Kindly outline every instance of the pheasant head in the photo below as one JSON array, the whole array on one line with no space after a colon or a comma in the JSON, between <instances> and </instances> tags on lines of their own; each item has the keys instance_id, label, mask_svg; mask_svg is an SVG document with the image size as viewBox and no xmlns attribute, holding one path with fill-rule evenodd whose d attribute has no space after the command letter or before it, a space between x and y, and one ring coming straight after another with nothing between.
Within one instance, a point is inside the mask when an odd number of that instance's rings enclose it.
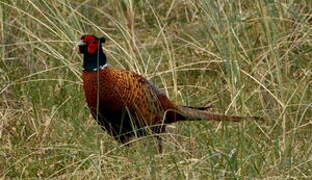
<instances>
[{"instance_id":1,"label":"pheasant head","mask_svg":"<svg viewBox=\"0 0 312 180\"><path fill-rule=\"evenodd\" d=\"M93 35L83 35L80 39L80 41L78 45L79 47L79 52L83 54L83 70L88 72L93 71L97 71L103 67L104 66L106 66L106 57L103 51L102 47L102 43L105 43L105 37L99 38Z\"/></svg>"}]
</instances>

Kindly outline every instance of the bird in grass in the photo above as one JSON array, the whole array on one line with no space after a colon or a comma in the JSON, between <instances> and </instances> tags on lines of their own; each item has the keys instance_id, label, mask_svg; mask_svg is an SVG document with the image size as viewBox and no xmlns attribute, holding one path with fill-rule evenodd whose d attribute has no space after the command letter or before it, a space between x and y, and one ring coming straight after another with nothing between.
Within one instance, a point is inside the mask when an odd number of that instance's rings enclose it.
<instances>
[{"instance_id":1,"label":"bird in grass","mask_svg":"<svg viewBox=\"0 0 312 180\"><path fill-rule=\"evenodd\" d=\"M81 37L79 44L79 52L83 54L83 86L87 103L92 115L99 125L115 139L123 144L128 142L133 136L138 137L149 134L153 134L157 141L158 152L162 151L161 139L158 134L165 132L165 128L168 124L180 121L192 120L237 121L244 119L249 119L260 120L263 118L253 117L230 116L210 113L203 110L205 108L197 108L178 105L169 100L167 96L164 94L150 82L142 76L136 73L121 69L116 68L108 65L106 56L101 46L105 42L105 38L99 38L93 35L85 35Z\"/></svg>"}]
</instances>

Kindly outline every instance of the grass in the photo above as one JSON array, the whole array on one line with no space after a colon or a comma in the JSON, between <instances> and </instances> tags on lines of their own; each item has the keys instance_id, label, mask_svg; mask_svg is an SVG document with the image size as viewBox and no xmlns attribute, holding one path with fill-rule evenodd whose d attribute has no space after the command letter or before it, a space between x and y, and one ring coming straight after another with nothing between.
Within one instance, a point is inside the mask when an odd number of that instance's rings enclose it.
<instances>
[{"instance_id":1,"label":"grass","mask_svg":"<svg viewBox=\"0 0 312 180\"><path fill-rule=\"evenodd\" d=\"M312 90L311 86L312 52L312 3L308 0L294 1L218 1L204 0L168 1L133 0L113 1L86 1L0 0L0 80L0 178L5 179L47 178L62 179L193 179L246 178L269 179L309 179L312 175L312 138L311 131L312 109ZM157 154L151 137L135 139L133 145L126 147L119 144L101 130L91 117L85 104L81 84L81 57L77 52L75 41L86 32L107 37L105 48L111 65L140 73L149 79L166 93L174 102L185 105L203 106L213 102L213 112L266 117L266 122L219 123L207 122L186 122L172 125L164 135L165 142L163 154Z\"/></svg>"}]
</instances>

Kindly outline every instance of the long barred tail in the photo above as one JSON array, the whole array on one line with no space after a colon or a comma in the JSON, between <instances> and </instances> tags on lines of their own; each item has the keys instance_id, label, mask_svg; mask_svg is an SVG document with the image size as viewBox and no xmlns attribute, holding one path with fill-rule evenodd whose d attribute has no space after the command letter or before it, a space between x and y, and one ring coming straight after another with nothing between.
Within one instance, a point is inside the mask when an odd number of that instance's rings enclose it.
<instances>
[{"instance_id":1,"label":"long barred tail","mask_svg":"<svg viewBox=\"0 0 312 180\"><path fill-rule=\"evenodd\" d=\"M210 105L206 106L199 107L187 106L181 106L184 107L193 109L202 110L207 110L213 107Z\"/></svg>"},{"instance_id":2,"label":"long barred tail","mask_svg":"<svg viewBox=\"0 0 312 180\"><path fill-rule=\"evenodd\" d=\"M194 120L198 120L217 121L232 121L237 122L243 120L265 120L261 117L247 117L231 115L226 115L216 114L205 111L199 110L195 108L188 107L182 106L178 106L178 114L176 120L177 121Z\"/></svg>"}]
</instances>

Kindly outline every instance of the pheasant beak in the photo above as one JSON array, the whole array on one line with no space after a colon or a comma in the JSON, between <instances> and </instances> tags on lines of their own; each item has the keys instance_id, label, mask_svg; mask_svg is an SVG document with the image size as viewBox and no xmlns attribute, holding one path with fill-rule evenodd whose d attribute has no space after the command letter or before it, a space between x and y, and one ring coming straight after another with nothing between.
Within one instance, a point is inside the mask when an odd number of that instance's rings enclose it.
<instances>
[{"instance_id":1,"label":"pheasant beak","mask_svg":"<svg viewBox=\"0 0 312 180\"><path fill-rule=\"evenodd\" d=\"M83 54L86 54L87 52L87 44L81 40L77 43L77 44L79 48L79 52Z\"/></svg>"},{"instance_id":2,"label":"pheasant beak","mask_svg":"<svg viewBox=\"0 0 312 180\"><path fill-rule=\"evenodd\" d=\"M79 46L83 46L87 44L84 42L82 41L84 40L79 40L81 41L78 41L77 45Z\"/></svg>"}]
</instances>

